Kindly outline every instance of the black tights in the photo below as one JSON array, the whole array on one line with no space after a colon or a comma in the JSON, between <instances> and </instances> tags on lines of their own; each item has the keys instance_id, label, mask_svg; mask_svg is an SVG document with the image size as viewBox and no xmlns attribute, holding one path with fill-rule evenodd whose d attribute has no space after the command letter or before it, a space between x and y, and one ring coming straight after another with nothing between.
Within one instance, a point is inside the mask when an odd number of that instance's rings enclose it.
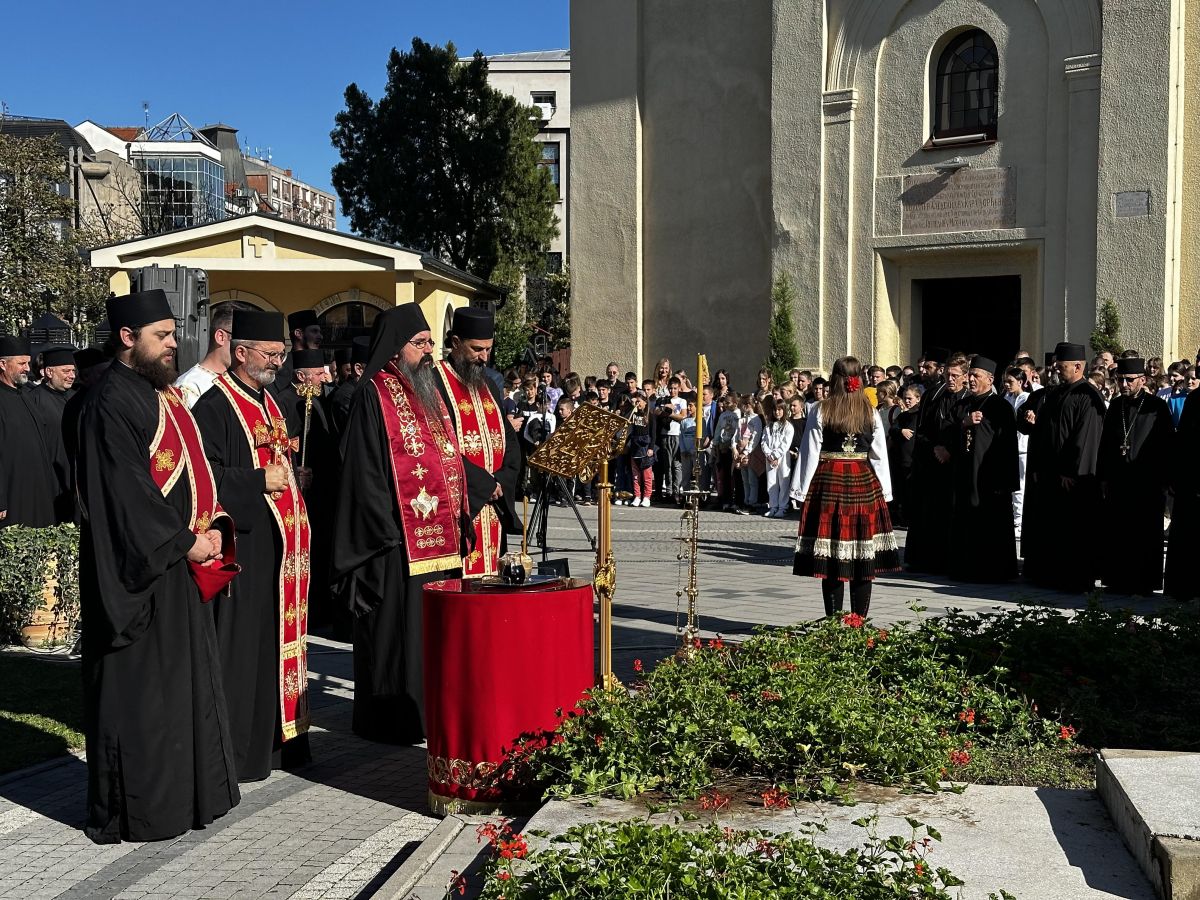
<instances>
[{"instance_id":1,"label":"black tights","mask_svg":"<svg viewBox=\"0 0 1200 900\"><path fill-rule=\"evenodd\" d=\"M821 584L826 617L843 612L845 589L845 582L832 579L822 579ZM868 614L871 598L872 584L870 580L850 581L851 610L855 613L865 618Z\"/></svg>"}]
</instances>

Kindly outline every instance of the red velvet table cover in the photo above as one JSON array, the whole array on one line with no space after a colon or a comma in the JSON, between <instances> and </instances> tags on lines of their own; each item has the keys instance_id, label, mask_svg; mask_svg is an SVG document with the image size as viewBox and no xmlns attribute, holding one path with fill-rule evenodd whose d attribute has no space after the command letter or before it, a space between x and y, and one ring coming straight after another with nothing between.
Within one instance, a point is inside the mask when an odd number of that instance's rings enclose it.
<instances>
[{"instance_id":1,"label":"red velvet table cover","mask_svg":"<svg viewBox=\"0 0 1200 900\"><path fill-rule=\"evenodd\" d=\"M547 590L464 592L462 582L450 581L425 587L423 599L424 683L430 805L435 812L443 813L495 805L500 795L487 786L488 777L521 733L553 729L560 722L555 710L569 711L594 684L593 591L589 583L569 582L570 586Z\"/></svg>"}]
</instances>

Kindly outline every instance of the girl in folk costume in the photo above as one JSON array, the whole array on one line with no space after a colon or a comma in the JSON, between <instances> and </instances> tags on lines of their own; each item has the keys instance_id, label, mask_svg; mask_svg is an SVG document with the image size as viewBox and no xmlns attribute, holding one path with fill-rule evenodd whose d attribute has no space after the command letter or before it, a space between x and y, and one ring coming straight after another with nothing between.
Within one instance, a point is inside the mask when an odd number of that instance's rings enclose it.
<instances>
[{"instance_id":1,"label":"girl in folk costume","mask_svg":"<svg viewBox=\"0 0 1200 900\"><path fill-rule=\"evenodd\" d=\"M792 468L788 452L792 443L793 427L788 418L788 408L786 403L771 398L763 402L765 423L760 444L766 461L766 477L769 506L764 515L768 517L786 517Z\"/></svg>"},{"instance_id":2,"label":"girl in folk costume","mask_svg":"<svg viewBox=\"0 0 1200 900\"><path fill-rule=\"evenodd\" d=\"M865 617L869 609L872 581L877 573L899 570L899 554L887 506L892 494L885 432L880 416L864 395L860 364L853 356L835 361L829 383L829 396L815 407L808 417L799 471L792 476L792 496L802 503L793 574L820 578L826 616L843 610L845 583L850 582L852 612Z\"/></svg>"}]
</instances>

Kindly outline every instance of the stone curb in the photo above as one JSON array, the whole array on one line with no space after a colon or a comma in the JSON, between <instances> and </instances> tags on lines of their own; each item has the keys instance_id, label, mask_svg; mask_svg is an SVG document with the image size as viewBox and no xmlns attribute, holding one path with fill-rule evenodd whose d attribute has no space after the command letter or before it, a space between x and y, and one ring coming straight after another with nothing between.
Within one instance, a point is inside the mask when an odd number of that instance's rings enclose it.
<instances>
[{"instance_id":1,"label":"stone curb","mask_svg":"<svg viewBox=\"0 0 1200 900\"><path fill-rule=\"evenodd\" d=\"M1097 791L1122 839L1161 898L1165 900L1200 900L1200 842L1175 836L1155 834L1110 767L1107 755L1124 759L1131 751L1103 750L1098 755L1096 769ZM1145 750L1138 754L1153 755Z\"/></svg>"},{"instance_id":2,"label":"stone curb","mask_svg":"<svg viewBox=\"0 0 1200 900\"><path fill-rule=\"evenodd\" d=\"M465 821L456 815L452 815L442 820L417 848L386 881L374 896L382 900L399 900L411 892L444 852L448 849L465 826Z\"/></svg>"}]
</instances>

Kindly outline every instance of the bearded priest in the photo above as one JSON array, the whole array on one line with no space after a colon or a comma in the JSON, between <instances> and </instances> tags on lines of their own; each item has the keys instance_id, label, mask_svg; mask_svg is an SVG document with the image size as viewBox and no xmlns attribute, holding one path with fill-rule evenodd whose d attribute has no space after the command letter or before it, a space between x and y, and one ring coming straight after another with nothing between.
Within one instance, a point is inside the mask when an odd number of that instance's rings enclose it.
<instances>
[{"instance_id":1,"label":"bearded priest","mask_svg":"<svg viewBox=\"0 0 1200 900\"><path fill-rule=\"evenodd\" d=\"M108 299L107 310L115 359L85 396L79 418L76 479L82 518L80 565L82 658L88 779L87 836L97 843L162 840L208 824L240 802L212 613L204 603L217 589L200 586L228 564L214 562L232 553L233 525L218 503L217 491L194 421L175 387L175 320L164 291L154 290Z\"/></svg>"},{"instance_id":2,"label":"bearded priest","mask_svg":"<svg viewBox=\"0 0 1200 900\"><path fill-rule=\"evenodd\" d=\"M464 560L464 577L499 575L499 558L505 550L505 534L522 532L514 507L521 461L521 451L516 432L504 414L498 390L485 372L494 341L494 317L490 312L467 307L454 311L449 338L449 357L437 363L438 387L455 427L458 444L463 456L469 506L480 511L473 521L475 539L474 548Z\"/></svg>"},{"instance_id":3,"label":"bearded priest","mask_svg":"<svg viewBox=\"0 0 1200 900\"><path fill-rule=\"evenodd\" d=\"M438 392L430 327L415 302L381 312L375 319L367 363L354 395L341 445L342 477L334 519L331 577L354 617L353 628L355 692L352 727L359 736L379 742L414 745L423 739L422 589L429 581L462 576L463 538L470 538L471 520L463 461L455 440L455 428Z\"/></svg>"},{"instance_id":4,"label":"bearded priest","mask_svg":"<svg viewBox=\"0 0 1200 900\"><path fill-rule=\"evenodd\" d=\"M234 311L230 344L231 366L196 403L192 410L200 428L221 501L237 522L238 560L243 569L227 596L216 599L214 608L239 781L267 779L273 769L299 767L310 761L306 651L310 556L309 520L300 482L292 466L292 447L285 417L270 392L285 357L283 316L279 313L254 310Z\"/></svg>"}]
</instances>

